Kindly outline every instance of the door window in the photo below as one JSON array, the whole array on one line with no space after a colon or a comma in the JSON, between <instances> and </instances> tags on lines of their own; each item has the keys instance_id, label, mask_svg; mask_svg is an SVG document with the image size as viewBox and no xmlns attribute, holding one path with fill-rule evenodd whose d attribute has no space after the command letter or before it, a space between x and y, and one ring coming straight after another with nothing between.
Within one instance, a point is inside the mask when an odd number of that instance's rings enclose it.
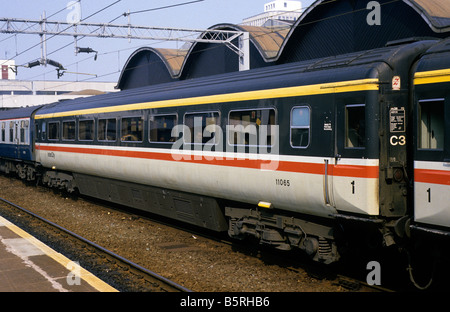
<instances>
[{"instance_id":1,"label":"door window","mask_svg":"<svg viewBox=\"0 0 450 312\"><path fill-rule=\"evenodd\" d=\"M301 147L305 148L309 145L310 131L310 108L307 106L300 107L296 107L292 109L291 114L291 147Z\"/></svg>"},{"instance_id":2,"label":"door window","mask_svg":"<svg viewBox=\"0 0 450 312\"><path fill-rule=\"evenodd\" d=\"M365 105L358 105L347 105L345 112L345 148L365 148Z\"/></svg>"},{"instance_id":3,"label":"door window","mask_svg":"<svg viewBox=\"0 0 450 312\"><path fill-rule=\"evenodd\" d=\"M420 149L424 149L441 150L444 148L444 133L445 129L444 124L444 100L425 100L419 102L418 131L418 145Z\"/></svg>"}]
</instances>

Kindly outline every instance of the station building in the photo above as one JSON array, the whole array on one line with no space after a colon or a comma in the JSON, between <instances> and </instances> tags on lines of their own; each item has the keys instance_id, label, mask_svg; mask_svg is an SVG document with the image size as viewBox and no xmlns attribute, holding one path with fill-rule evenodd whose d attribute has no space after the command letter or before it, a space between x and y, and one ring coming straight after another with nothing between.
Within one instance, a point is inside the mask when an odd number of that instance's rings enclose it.
<instances>
[{"instance_id":1,"label":"station building","mask_svg":"<svg viewBox=\"0 0 450 312\"><path fill-rule=\"evenodd\" d=\"M54 81L37 81L17 80L14 70L15 64L15 60L0 60L2 71L2 75L0 81L0 109L5 108L22 107L40 105L65 100L117 91L115 88L116 83L112 82L76 82Z\"/></svg>"},{"instance_id":2,"label":"station building","mask_svg":"<svg viewBox=\"0 0 450 312\"><path fill-rule=\"evenodd\" d=\"M243 20L242 25L249 26L262 26L266 27L275 26L280 26L288 24L292 24L301 16L302 4L300 1L293 1L277 0L265 4L263 13L247 18Z\"/></svg>"}]
</instances>

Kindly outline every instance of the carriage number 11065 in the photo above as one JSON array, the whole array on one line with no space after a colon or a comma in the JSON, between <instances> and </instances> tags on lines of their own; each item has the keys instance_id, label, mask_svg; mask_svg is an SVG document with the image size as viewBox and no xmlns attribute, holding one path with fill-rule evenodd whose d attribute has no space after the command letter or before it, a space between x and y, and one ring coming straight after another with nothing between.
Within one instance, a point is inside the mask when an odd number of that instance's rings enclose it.
<instances>
[{"instance_id":1,"label":"carriage number 11065","mask_svg":"<svg viewBox=\"0 0 450 312\"><path fill-rule=\"evenodd\" d=\"M284 186L289 187L290 185L290 180L288 179L276 179L276 185L279 186Z\"/></svg>"}]
</instances>

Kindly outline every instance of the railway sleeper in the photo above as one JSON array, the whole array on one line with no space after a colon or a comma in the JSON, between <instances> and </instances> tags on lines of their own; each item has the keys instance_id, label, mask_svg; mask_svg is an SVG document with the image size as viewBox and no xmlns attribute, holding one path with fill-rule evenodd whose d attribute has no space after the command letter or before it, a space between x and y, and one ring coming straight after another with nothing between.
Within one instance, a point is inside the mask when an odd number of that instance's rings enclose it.
<instances>
[{"instance_id":1,"label":"railway sleeper","mask_svg":"<svg viewBox=\"0 0 450 312\"><path fill-rule=\"evenodd\" d=\"M293 248L298 248L302 250L314 260L322 263L329 264L339 260L339 255L336 244L334 240L332 227L307 221L297 218L284 216L273 213L271 209L250 209L226 207L225 212L226 216L229 217L229 226L228 233L230 237L238 239L243 239L248 236L254 237L262 244L269 245L281 250L290 250Z\"/></svg>"}]
</instances>

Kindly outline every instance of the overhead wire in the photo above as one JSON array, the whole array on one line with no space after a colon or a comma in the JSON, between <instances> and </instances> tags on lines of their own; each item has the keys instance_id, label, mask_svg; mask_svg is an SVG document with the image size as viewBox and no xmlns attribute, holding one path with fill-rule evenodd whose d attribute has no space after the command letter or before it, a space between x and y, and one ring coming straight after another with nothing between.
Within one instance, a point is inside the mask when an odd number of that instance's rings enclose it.
<instances>
[{"instance_id":1,"label":"overhead wire","mask_svg":"<svg viewBox=\"0 0 450 312\"><path fill-rule=\"evenodd\" d=\"M299 23L294 23L290 28L289 32L295 31L294 29L315 23L323 21L341 17L347 15L367 10L366 8L361 8L363 9L354 10L346 12L320 19L313 20L308 22L297 24ZM307 7L299 10L285 11L279 13L272 16L280 16L288 12L296 12L298 11L303 14L299 17L302 18L304 13L313 7L317 3L315 2ZM211 46L206 48L195 51L189 53L189 55L196 53L201 53L205 51L219 48L219 46ZM252 38L246 39L249 40L256 39L259 37L265 36L269 33L273 33L276 32L275 27L271 32L265 33L258 35L253 34ZM336 2L339 0L328 0L317 4L317 6L327 5L334 2ZM381 5L386 5L401 1L403 0L394 0L380 4ZM128 69L133 69L138 68L142 66L148 66L148 63L143 65L138 65ZM235 25L239 26L243 26L243 22ZM170 58L167 59L170 60Z\"/></svg>"},{"instance_id":2,"label":"overhead wire","mask_svg":"<svg viewBox=\"0 0 450 312\"><path fill-rule=\"evenodd\" d=\"M65 8L61 9L58 11L54 13L47 17L46 17L47 19L52 17L58 14L67 9L67 7L63 7ZM17 35L15 34L16 35L12 35L6 38L0 40L0 43L9 39L10 39ZM26 30L33 26L32 25L28 26L28 27L23 30ZM76 0L76 3L80 2L82 0Z\"/></svg>"},{"instance_id":3,"label":"overhead wire","mask_svg":"<svg viewBox=\"0 0 450 312\"><path fill-rule=\"evenodd\" d=\"M190 1L167 6L148 9L124 13L113 19L108 23L111 23L119 18L129 15L159 10L176 7L182 6L199 2L202 2L206 0L197 0L193 1ZM121 1L119 0L95 12L80 21L83 21L107 9L112 6ZM107 76L118 73L116 71L101 75L96 75L96 77L90 77L80 81L84 81ZM55 53L73 44L72 42L46 54L50 55ZM132 49L132 48L123 49L99 54L102 55L116 53L127 50ZM27 49L16 55L16 57L32 49L41 44L41 42ZM53 35L46 40L48 40L67 30L70 26ZM87 57L86 59L69 64L67 67L71 66L78 63L83 62L91 58L92 57ZM65 10L67 8L64 8L49 16L49 18ZM42 73L37 75L31 78L34 78L51 73L52 72ZM84 36L78 39L78 41L86 37ZM64 85L68 84L73 83L72 81L64 84ZM77 0L78 3L82 0ZM94 29L91 33L96 31ZM6 38L8 39L13 36ZM14 58L8 59L10 60Z\"/></svg>"},{"instance_id":4,"label":"overhead wire","mask_svg":"<svg viewBox=\"0 0 450 312\"><path fill-rule=\"evenodd\" d=\"M167 6L142 10L124 13L113 19L109 23L114 21L121 17L129 15L159 10L164 9L181 6L205 1L206 0L198 0L194 1L190 1L176 4ZM89 77L79 81L85 81L89 80L103 77L115 74L118 72L116 71L102 75L98 75L95 77ZM128 48L124 49L101 53L98 55L103 55L107 54L118 53L122 51L133 49L134 48ZM47 54L50 55L59 51L73 44L72 42ZM212 46L214 47L210 47L200 50L194 52L196 53L200 53L207 50L217 48L217 46ZM81 61L78 61L68 65L69 66L85 61L91 58L91 56ZM183 41L183 37L177 38L181 41ZM166 41L158 41L155 43L161 43ZM36 77L46 74L40 74L34 77ZM85 37L81 37L79 40L83 39ZM93 32L97 30L93 30ZM53 37L57 35L51 36ZM143 65L146 66L148 65ZM47 72L50 73L52 72Z\"/></svg>"},{"instance_id":5,"label":"overhead wire","mask_svg":"<svg viewBox=\"0 0 450 312\"><path fill-rule=\"evenodd\" d=\"M182 6L204 1L206 0L194 0L196 1L191 1L179 3L172 5L154 8L136 11L121 14L117 17L109 21L109 23L111 23L121 17L128 15L141 13L159 10L176 7ZM69 43L51 52L47 53L47 55L51 55L70 46L74 43L72 42ZM99 55L103 55L107 54L118 53L122 51L128 50L133 48L125 48L127 49L116 50L111 52L105 53L99 53ZM87 36L83 36L79 38L76 40L79 41L85 38ZM79 61L68 65L67 67L78 63L81 61ZM90 32L92 33L98 30L98 28L93 30ZM166 41L157 41L160 43L164 42ZM38 75L39 76L43 75L46 73ZM64 32L67 28L63 30ZM97 77L99 77L98 74ZM92 79L94 78L89 78Z\"/></svg>"},{"instance_id":6,"label":"overhead wire","mask_svg":"<svg viewBox=\"0 0 450 312\"><path fill-rule=\"evenodd\" d=\"M291 26L291 33L293 29L299 27L333 18L337 18L349 14L354 14L355 11L351 11L349 12L345 12L340 14L317 20L307 22L303 24L295 24ZM190 4L197 2L201 2L205 0L198 0L196 1L191 1L169 6L144 10L137 11L126 13L129 14L136 14L145 12L154 11L166 8ZM89 77L79 81L85 81L112 75L117 73L117 71L101 75L97 75L97 77ZM122 51L133 49L134 48L128 48L124 49L116 50L99 54L100 55L110 54L115 53L119 53ZM212 46L192 52L195 53L199 53L203 52L207 50L218 48L218 46ZM324 5L332 3L338 0L330 0L328 1L324 1L317 5ZM307 7L301 9L300 12L303 13L310 9L315 3ZM384 5L400 1L403 0L391 0L393 1L381 4ZM54 53L72 44L72 43L67 45L50 53ZM110 23L125 15L125 13L113 19ZM262 34L260 35L253 35L253 40L259 36L263 36L268 34ZM91 56L81 61L76 62L71 65L81 62L83 62L91 58ZM137 68L141 66L148 66L148 64L143 65L139 65L135 67L129 69ZM274 16L285 14L287 12L282 12ZM242 23L236 24L237 26L242 25ZM179 37L181 42L183 37ZM293 13L300 10L294 10ZM356 11L364 10L360 9ZM275 30L271 31L274 32Z\"/></svg>"},{"instance_id":7,"label":"overhead wire","mask_svg":"<svg viewBox=\"0 0 450 312\"><path fill-rule=\"evenodd\" d=\"M46 42L51 39L57 36L68 29L72 27L73 26L68 26L57 33L52 35L41 42L30 47L22 51L15 56L16 57L23 54L40 45L44 42ZM116 0L115 2L93 13L87 17L82 19L81 21L82 21L86 20L95 15L107 9L121 1L123 0ZM7 61L14 59L12 58Z\"/></svg>"}]
</instances>

